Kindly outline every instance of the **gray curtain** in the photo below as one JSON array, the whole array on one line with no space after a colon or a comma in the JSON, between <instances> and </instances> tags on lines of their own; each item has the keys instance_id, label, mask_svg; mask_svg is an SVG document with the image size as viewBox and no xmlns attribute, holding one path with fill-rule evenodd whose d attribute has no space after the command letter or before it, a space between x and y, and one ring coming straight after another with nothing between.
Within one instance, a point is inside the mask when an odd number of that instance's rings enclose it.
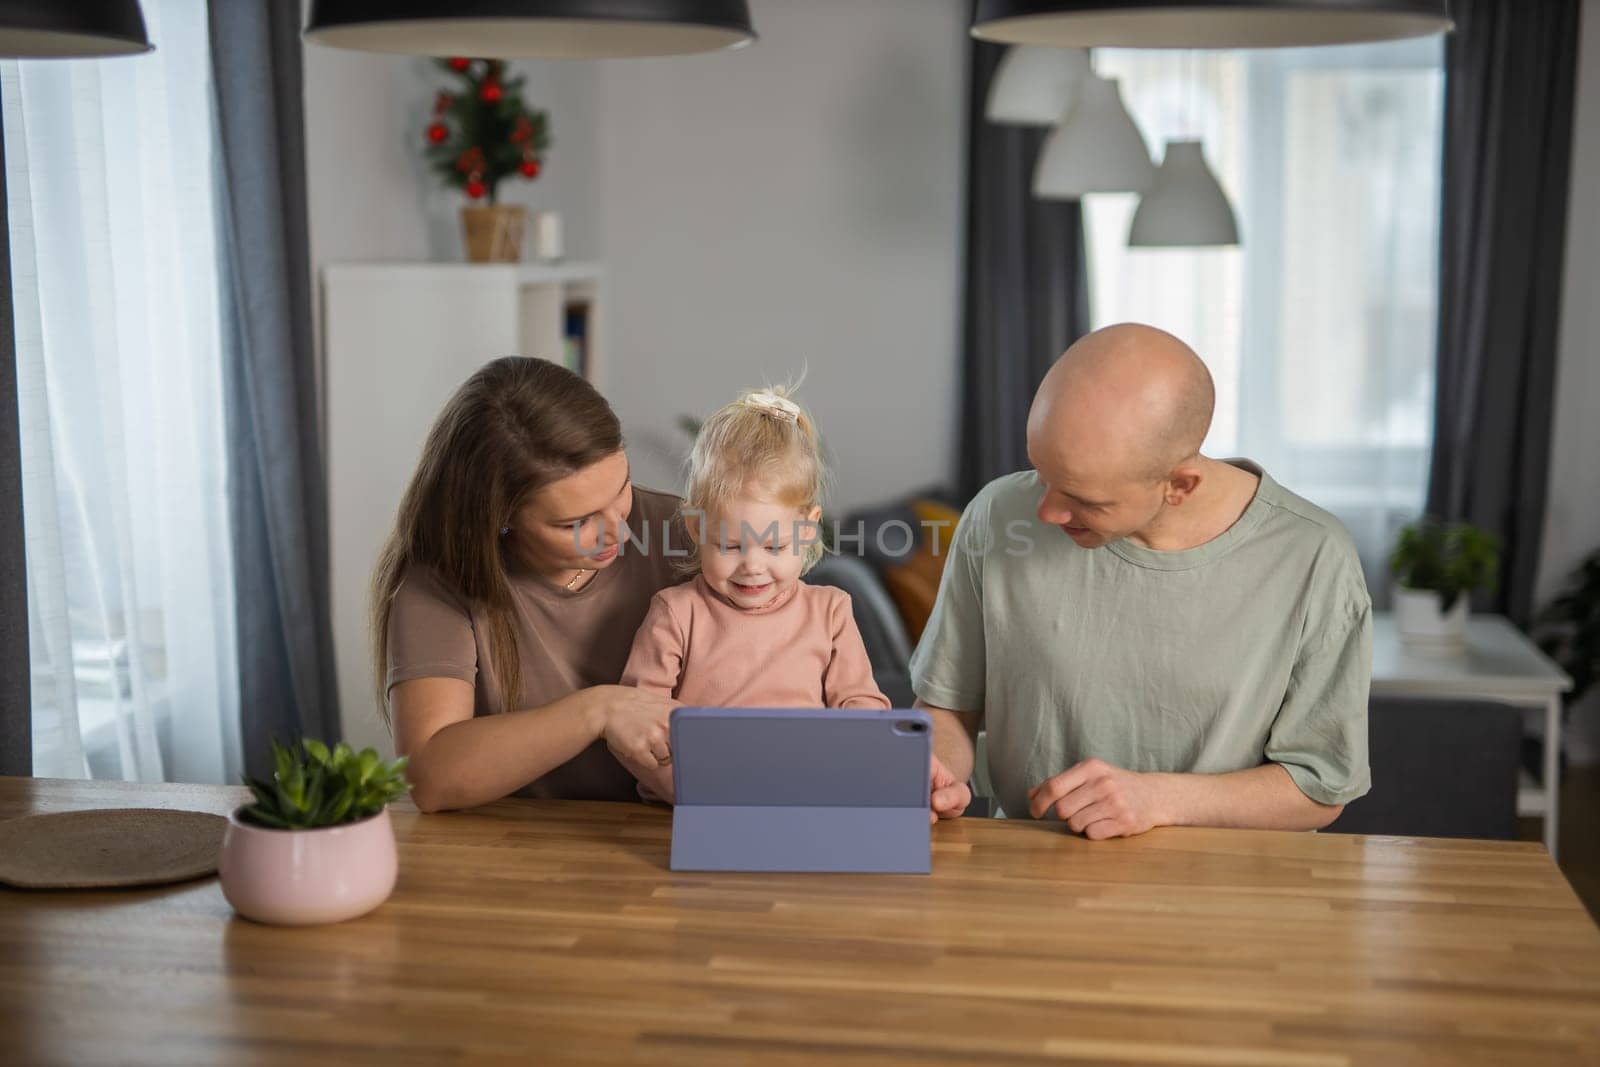
<instances>
[{"instance_id":1,"label":"gray curtain","mask_svg":"<svg viewBox=\"0 0 1600 1067\"><path fill-rule=\"evenodd\" d=\"M329 607L329 551L324 471L319 436L312 330L299 5L272 0L210 0L209 21L221 161L219 178L223 279L231 292L225 336L224 383L230 457L230 518L233 525L243 746L246 766L254 774L270 773L269 737L287 741L303 735L333 741L340 736Z\"/></svg>"},{"instance_id":2,"label":"gray curtain","mask_svg":"<svg viewBox=\"0 0 1600 1067\"><path fill-rule=\"evenodd\" d=\"M1088 331L1089 311L1081 204L1037 200L1030 195L1031 177L1047 129L988 124L983 116L990 81L1005 47L976 41L971 46L968 112L968 187L962 405L958 477L961 492L967 499L992 478L1028 467L1024 427L1032 397L1045 372L1067 345Z\"/></svg>"},{"instance_id":3,"label":"gray curtain","mask_svg":"<svg viewBox=\"0 0 1600 1067\"><path fill-rule=\"evenodd\" d=\"M24 528L23 524L19 419L3 141L0 137L0 239L5 240L0 246L0 775L28 776L32 771L30 669Z\"/></svg>"},{"instance_id":4,"label":"gray curtain","mask_svg":"<svg viewBox=\"0 0 1600 1067\"><path fill-rule=\"evenodd\" d=\"M1471 521L1498 535L1504 544L1499 592L1477 605L1507 614L1522 626L1529 622L1544 519L1571 147L1579 8L1573 0L1451 0L1456 29L1447 39L1436 420L1428 499L1428 512L1447 519Z\"/></svg>"}]
</instances>

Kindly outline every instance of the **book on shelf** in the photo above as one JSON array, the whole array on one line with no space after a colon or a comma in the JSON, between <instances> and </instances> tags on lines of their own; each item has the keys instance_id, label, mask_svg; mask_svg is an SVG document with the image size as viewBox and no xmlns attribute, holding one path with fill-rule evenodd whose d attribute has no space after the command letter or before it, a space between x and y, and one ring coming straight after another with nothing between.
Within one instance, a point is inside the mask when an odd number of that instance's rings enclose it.
<instances>
[{"instance_id":1,"label":"book on shelf","mask_svg":"<svg viewBox=\"0 0 1600 1067\"><path fill-rule=\"evenodd\" d=\"M563 358L567 368L581 375L587 374L588 348L591 305L587 302L574 302L566 305L564 312Z\"/></svg>"}]
</instances>

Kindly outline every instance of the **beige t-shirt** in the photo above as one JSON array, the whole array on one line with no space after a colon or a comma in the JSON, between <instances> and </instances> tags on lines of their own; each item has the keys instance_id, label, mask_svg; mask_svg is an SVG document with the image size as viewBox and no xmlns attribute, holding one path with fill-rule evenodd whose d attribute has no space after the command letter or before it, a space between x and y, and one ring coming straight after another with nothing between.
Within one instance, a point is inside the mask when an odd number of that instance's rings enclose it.
<instances>
[{"instance_id":1,"label":"beige t-shirt","mask_svg":"<svg viewBox=\"0 0 1600 1067\"><path fill-rule=\"evenodd\" d=\"M568 592L534 577L513 582L522 685L516 710L542 706L580 689L619 682L635 635L656 593L681 579L667 550L681 554L689 547L680 522L673 521L679 503L677 497L636 487L627 527L636 541L623 542L617 560L576 591ZM426 677L456 677L475 686L474 715L499 714L497 686L488 655L488 632L482 610L449 590L429 571L416 567L406 574L395 596L389 622L389 649L386 692L399 682ZM574 799L636 800L635 780L598 741L577 757L517 791L517 795Z\"/></svg>"},{"instance_id":2,"label":"beige t-shirt","mask_svg":"<svg viewBox=\"0 0 1600 1067\"><path fill-rule=\"evenodd\" d=\"M1091 756L1136 771L1223 773L1275 762L1316 802L1341 805L1368 791L1367 712L1371 655L1371 604L1353 542L1336 518L1276 483L1253 463L1232 461L1261 477L1254 499L1233 527L1206 544L1184 551L1158 552L1125 540L1085 550L1034 513L1043 489L1034 471L1007 475L989 483L968 506L955 534L934 611L911 662L913 690L929 705L984 713L990 776L1001 807L1010 815L1026 814L1028 789Z\"/></svg>"},{"instance_id":3,"label":"beige t-shirt","mask_svg":"<svg viewBox=\"0 0 1600 1067\"><path fill-rule=\"evenodd\" d=\"M675 698L686 705L706 707L809 708L873 708L888 710L891 706L874 681L868 656L853 616L850 595L837 588L800 582L775 602L754 610L737 607L716 593L701 575L690 583L665 590L655 596L623 674L623 683Z\"/></svg>"}]
</instances>

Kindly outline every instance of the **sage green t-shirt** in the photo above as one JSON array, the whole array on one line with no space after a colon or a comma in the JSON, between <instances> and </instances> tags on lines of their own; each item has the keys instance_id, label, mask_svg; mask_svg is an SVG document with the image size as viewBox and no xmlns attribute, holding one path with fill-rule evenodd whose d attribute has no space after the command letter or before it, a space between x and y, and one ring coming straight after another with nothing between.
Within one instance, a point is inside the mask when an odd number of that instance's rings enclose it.
<instances>
[{"instance_id":1,"label":"sage green t-shirt","mask_svg":"<svg viewBox=\"0 0 1600 1067\"><path fill-rule=\"evenodd\" d=\"M1002 809L1013 816L1027 813L1027 790L1084 759L1095 758L1136 771L1223 773L1278 762L1307 796L1323 804L1343 804L1368 792L1367 715L1371 657L1371 606L1358 558L1347 532L1334 517L1280 486L1252 463L1231 461L1261 478L1254 499L1235 525L1208 543L1185 551L1158 552L1125 540L1088 550L1034 513L1043 489L1034 471L1000 477L985 487L965 510L952 541L936 604L910 665L914 691L928 705L983 714L989 774Z\"/></svg>"}]
</instances>

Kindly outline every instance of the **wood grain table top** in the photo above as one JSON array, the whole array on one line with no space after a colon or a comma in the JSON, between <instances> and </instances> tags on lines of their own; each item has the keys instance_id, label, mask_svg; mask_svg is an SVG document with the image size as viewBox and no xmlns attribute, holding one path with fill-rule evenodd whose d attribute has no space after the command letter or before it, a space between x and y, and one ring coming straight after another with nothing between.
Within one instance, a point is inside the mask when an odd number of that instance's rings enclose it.
<instances>
[{"instance_id":1,"label":"wood grain table top","mask_svg":"<svg viewBox=\"0 0 1600 1067\"><path fill-rule=\"evenodd\" d=\"M396 806L401 872L394 896L373 914L335 927L273 928L234 918L214 878L159 890L0 893L0 1062L35 1063L812 1063L1411 1064L1600 1064L1600 933L1541 845L1169 828L1124 841L1088 842L1045 822L964 820L935 827L931 876L683 874L669 871L670 814L644 805L508 800L465 813L424 815ZM246 796L241 789L0 778L0 817L94 807L177 807L225 813Z\"/></svg>"}]
</instances>

